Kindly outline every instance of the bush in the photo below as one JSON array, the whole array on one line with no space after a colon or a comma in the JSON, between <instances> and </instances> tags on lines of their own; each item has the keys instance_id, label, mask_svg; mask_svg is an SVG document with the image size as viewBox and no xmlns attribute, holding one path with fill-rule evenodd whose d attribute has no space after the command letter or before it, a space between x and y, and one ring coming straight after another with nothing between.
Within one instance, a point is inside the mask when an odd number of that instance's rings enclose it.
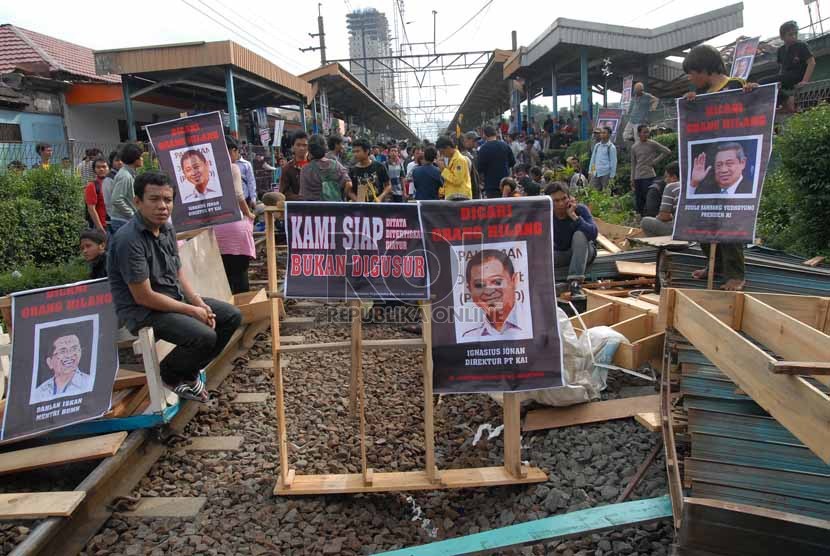
<instances>
[{"instance_id":1,"label":"bush","mask_svg":"<svg viewBox=\"0 0 830 556\"><path fill-rule=\"evenodd\" d=\"M77 256L78 234L85 227L83 193L83 184L80 177L65 174L58 166L47 169L35 169L20 173L10 172L0 176L0 269L10 272L24 265L50 266L67 262Z\"/></svg>"},{"instance_id":2,"label":"bush","mask_svg":"<svg viewBox=\"0 0 830 556\"><path fill-rule=\"evenodd\" d=\"M785 171L780 170L767 174L764 183L757 224L757 235L764 239L766 245L772 248L792 252L798 248L801 223L794 217L800 203L799 196Z\"/></svg>"},{"instance_id":3,"label":"bush","mask_svg":"<svg viewBox=\"0 0 830 556\"><path fill-rule=\"evenodd\" d=\"M15 292L38 288L68 284L84 280L89 277L88 265L77 258L68 263L46 267L27 265L20 267L17 271L0 274L0 296L5 296Z\"/></svg>"},{"instance_id":4,"label":"bush","mask_svg":"<svg viewBox=\"0 0 830 556\"><path fill-rule=\"evenodd\" d=\"M590 141L586 140L582 141L575 141L570 144L565 150L565 159L571 156L575 156L576 158L581 160L585 157L590 157Z\"/></svg>"},{"instance_id":5,"label":"bush","mask_svg":"<svg viewBox=\"0 0 830 556\"><path fill-rule=\"evenodd\" d=\"M666 167L669 163L678 161L678 137L677 133L666 133L655 137L654 140L667 148L671 149L672 153L661 160L655 167L655 171L658 177L662 177Z\"/></svg>"},{"instance_id":6,"label":"bush","mask_svg":"<svg viewBox=\"0 0 830 556\"><path fill-rule=\"evenodd\" d=\"M575 194L577 201L588 206L592 215L599 218L608 223L631 226L638 226L638 218L635 211L633 193L629 191L622 195L615 195L608 191L599 191L590 186Z\"/></svg>"},{"instance_id":7,"label":"bush","mask_svg":"<svg viewBox=\"0 0 830 556\"><path fill-rule=\"evenodd\" d=\"M830 213L830 105L823 104L794 116L787 123L783 134L776 139L775 147L780 157L780 171L765 179L765 186L770 185L770 192L764 190L764 196L770 200L762 202L761 210L770 214L762 214L767 232L772 234L764 239L771 243L792 240L792 245L786 245L787 250L806 256L830 253L830 228L827 224L827 218ZM778 227L782 218L776 216L782 203L791 213L790 229L785 232ZM786 200L776 199L775 192L791 192L791 205L787 207Z\"/></svg>"}]
</instances>

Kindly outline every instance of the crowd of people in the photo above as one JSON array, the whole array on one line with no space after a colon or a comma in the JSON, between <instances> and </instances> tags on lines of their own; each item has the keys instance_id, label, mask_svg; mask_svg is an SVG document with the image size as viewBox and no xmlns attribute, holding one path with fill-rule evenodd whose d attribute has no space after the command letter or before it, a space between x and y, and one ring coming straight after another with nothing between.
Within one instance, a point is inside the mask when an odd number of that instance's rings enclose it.
<instances>
[{"instance_id":1,"label":"crowd of people","mask_svg":"<svg viewBox=\"0 0 830 556\"><path fill-rule=\"evenodd\" d=\"M596 253L597 226L589 208L576 200L576 193L587 188L602 190L613 187L617 174L618 154L610 126L593 130L587 173L575 156L562 161L544 154L571 142L577 130L571 122L547 118L540 129L510 120L456 137L451 134L414 144L392 140L374 143L351 132L343 136L310 135L300 130L283 138L275 166L256 159L257 165L278 177L272 191L258 189L252 165L235 139L227 137L234 193L240 208L240 220L213 227L232 293L248 292L248 267L254 256L253 227L265 194L276 200L388 202L431 201L462 202L474 199L549 196L553 204L554 270L558 283L576 301L586 297L581 287ZM156 336L177 346L161 364L161 376L167 386L183 398L205 402L209 397L199 371L222 350L241 321L239 310L224 302L199 297L182 271L175 234L170 222L176 190L165 173L153 170L138 171L146 154L141 146L129 143L105 157L99 149L89 149L77 168L62 167L81 176L87 183L84 192L88 228L80 235L80 252L90 267L90 278L109 278L120 322L135 334L141 327L152 327ZM631 158L630 186L645 235L660 236L671 235L682 182L677 162L667 164L661 177L654 170L671 151L653 140L649 116L657 101L640 82L634 85L623 143ZM736 89L749 93L759 85L729 77L719 51L703 44L690 50L682 65L694 90L684 96L691 102L699 94ZM785 44L780 77L795 88L808 79L815 61L794 39L791 21L780 28ZM715 267L726 279L724 289L737 290L744 288L744 257L742 244L720 243L716 253ZM50 167L53 151L51 145L39 144L37 167ZM787 64L797 64L801 79L793 84L796 74ZM709 269L695 270L694 278L704 279ZM702 244L707 255L711 246ZM741 152L727 154L740 158Z\"/></svg>"}]
</instances>

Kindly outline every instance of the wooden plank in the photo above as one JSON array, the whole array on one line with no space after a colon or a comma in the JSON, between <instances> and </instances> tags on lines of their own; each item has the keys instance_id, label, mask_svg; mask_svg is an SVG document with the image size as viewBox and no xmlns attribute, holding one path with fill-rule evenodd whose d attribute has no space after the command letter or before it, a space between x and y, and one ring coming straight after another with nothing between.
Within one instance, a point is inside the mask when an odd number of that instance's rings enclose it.
<instances>
[{"instance_id":1,"label":"wooden plank","mask_svg":"<svg viewBox=\"0 0 830 556\"><path fill-rule=\"evenodd\" d=\"M675 291L674 326L705 356L754 400L808 447L826 463L830 462L830 398L801 378L769 373L759 373L758 369L767 369L775 360L695 302L682 291ZM777 333L776 322L767 321L762 325L756 323L757 313L762 312L773 318L771 312L787 318L805 328L809 328L792 318L772 310L764 312L762 307L755 307L759 302L746 295L743 323L745 333L749 322L751 331L764 326ZM814 332L825 338L825 345L827 336L810 328ZM794 339L792 344L802 344Z\"/></svg>"},{"instance_id":2,"label":"wooden plank","mask_svg":"<svg viewBox=\"0 0 830 556\"><path fill-rule=\"evenodd\" d=\"M147 381L145 373L127 370L125 369L118 369L113 389L115 391L124 389L140 387L146 385Z\"/></svg>"},{"instance_id":3,"label":"wooden plank","mask_svg":"<svg viewBox=\"0 0 830 556\"><path fill-rule=\"evenodd\" d=\"M622 280L601 280L594 282L587 282L582 284L583 289L588 289L601 290L609 288L639 286L653 286L656 281L652 278L646 278L641 278Z\"/></svg>"},{"instance_id":4,"label":"wooden plank","mask_svg":"<svg viewBox=\"0 0 830 556\"><path fill-rule=\"evenodd\" d=\"M13 451L0 454L0 474L14 473L77 462L100 459L114 455L127 437L127 431L114 433L54 444Z\"/></svg>"},{"instance_id":5,"label":"wooden plank","mask_svg":"<svg viewBox=\"0 0 830 556\"><path fill-rule=\"evenodd\" d=\"M268 297L265 289L261 289L249 300L243 304L238 304L237 307L240 311L242 315L242 319L243 324L247 324L262 321L268 319L270 314L270 305L268 302Z\"/></svg>"},{"instance_id":6,"label":"wooden plank","mask_svg":"<svg viewBox=\"0 0 830 556\"><path fill-rule=\"evenodd\" d=\"M632 354L629 366L624 368L635 369L640 368L648 362L656 369L660 369L662 365L662 361L665 338L665 332L661 331L650 335L633 342L631 349ZM618 361L615 355L614 362Z\"/></svg>"},{"instance_id":7,"label":"wooden plank","mask_svg":"<svg viewBox=\"0 0 830 556\"><path fill-rule=\"evenodd\" d=\"M182 269L195 291L203 297L208 297L231 303L233 298L221 258L219 247L212 228L208 228L195 235L179 248Z\"/></svg>"},{"instance_id":8,"label":"wooden plank","mask_svg":"<svg viewBox=\"0 0 830 556\"><path fill-rule=\"evenodd\" d=\"M275 495L311 495L386 492L464 488L471 488L543 482L547 480L546 472L534 467L527 468L527 475L519 479L510 474L502 465L497 467L453 469L441 470L440 482L434 483L427 476L426 471L398 472L374 472L372 484L366 486L362 473L334 475L296 475L290 488L285 488L280 478L274 490Z\"/></svg>"},{"instance_id":9,"label":"wooden plank","mask_svg":"<svg viewBox=\"0 0 830 556\"><path fill-rule=\"evenodd\" d=\"M26 493L0 494L0 519L36 519L48 517L67 517L71 515L87 494L83 491L65 491L63 492L48 492Z\"/></svg>"},{"instance_id":10,"label":"wooden plank","mask_svg":"<svg viewBox=\"0 0 830 556\"><path fill-rule=\"evenodd\" d=\"M621 399L593 402L566 407L552 408L530 411L526 416L522 431L544 430L632 417L638 414L658 411L659 395L651 395Z\"/></svg>"},{"instance_id":11,"label":"wooden plank","mask_svg":"<svg viewBox=\"0 0 830 556\"><path fill-rule=\"evenodd\" d=\"M676 249L680 249L690 246L689 242L681 240L673 240L671 236L656 236L654 237L637 237L629 238L633 244L645 245L659 248Z\"/></svg>"},{"instance_id":12,"label":"wooden plank","mask_svg":"<svg viewBox=\"0 0 830 556\"><path fill-rule=\"evenodd\" d=\"M830 375L830 362L814 362L792 361L778 361L770 365L770 371L777 374L783 374L809 376L826 375Z\"/></svg>"},{"instance_id":13,"label":"wooden plank","mask_svg":"<svg viewBox=\"0 0 830 556\"><path fill-rule=\"evenodd\" d=\"M514 392L504 392L503 397L504 450L504 465L507 472L517 478L521 478L524 473L521 460L521 439L520 428L521 424L520 405L520 398L518 393Z\"/></svg>"},{"instance_id":14,"label":"wooden plank","mask_svg":"<svg viewBox=\"0 0 830 556\"><path fill-rule=\"evenodd\" d=\"M589 328L596 326L609 326L616 322L617 306L611 303L607 303L573 317L569 319L572 326L576 329L583 329L583 326Z\"/></svg>"},{"instance_id":15,"label":"wooden plank","mask_svg":"<svg viewBox=\"0 0 830 556\"><path fill-rule=\"evenodd\" d=\"M621 252L622 249L602 234L598 233L596 241L602 248L606 250L612 254Z\"/></svg>"},{"instance_id":16,"label":"wooden plank","mask_svg":"<svg viewBox=\"0 0 830 556\"><path fill-rule=\"evenodd\" d=\"M539 544L559 539L588 536L595 533L661 520L670 517L672 508L668 496L664 497L613 504L566 513L474 534L449 539L419 546L405 548L379 554L376 556L453 556L469 554L482 554L501 553L503 549L513 546Z\"/></svg>"},{"instance_id":17,"label":"wooden plank","mask_svg":"<svg viewBox=\"0 0 830 556\"><path fill-rule=\"evenodd\" d=\"M607 303L612 303L620 306L621 313L617 316L621 320L632 317L644 312L652 313L656 315L659 308L650 303L632 298L620 298L609 296L593 290L585 290L588 300L588 309L592 309Z\"/></svg>"},{"instance_id":18,"label":"wooden plank","mask_svg":"<svg viewBox=\"0 0 830 556\"><path fill-rule=\"evenodd\" d=\"M634 417L636 421L648 430L652 432L660 432L662 428L659 413L655 412L649 412L647 413L640 413L635 415Z\"/></svg>"},{"instance_id":19,"label":"wooden plank","mask_svg":"<svg viewBox=\"0 0 830 556\"><path fill-rule=\"evenodd\" d=\"M643 301L659 306L660 302L660 295L651 293L646 294L642 294L637 298Z\"/></svg>"},{"instance_id":20,"label":"wooden plank","mask_svg":"<svg viewBox=\"0 0 830 556\"><path fill-rule=\"evenodd\" d=\"M774 352L781 357L794 361L819 362L830 363L830 336L788 315L778 311L747 293L744 303L742 331ZM815 379L830 387L830 377L819 374Z\"/></svg>"},{"instance_id":21,"label":"wooden plank","mask_svg":"<svg viewBox=\"0 0 830 556\"><path fill-rule=\"evenodd\" d=\"M632 238L642 236L643 233L641 229L632 227L617 225L608 223L594 216L594 221L598 227L598 232L615 242L620 242Z\"/></svg>"},{"instance_id":22,"label":"wooden plank","mask_svg":"<svg viewBox=\"0 0 830 556\"><path fill-rule=\"evenodd\" d=\"M819 266L826 258L825 256L817 256L803 262L802 264L807 265L805 266L815 267Z\"/></svg>"},{"instance_id":23,"label":"wooden plank","mask_svg":"<svg viewBox=\"0 0 830 556\"><path fill-rule=\"evenodd\" d=\"M785 294L753 293L748 295L786 314L807 325L822 331L830 304L830 297L804 296Z\"/></svg>"},{"instance_id":24,"label":"wooden plank","mask_svg":"<svg viewBox=\"0 0 830 556\"><path fill-rule=\"evenodd\" d=\"M626 337L629 342L632 343L648 335L652 332L654 318L648 314L641 314L639 315L622 321L612 325L611 328Z\"/></svg>"},{"instance_id":25,"label":"wooden plank","mask_svg":"<svg viewBox=\"0 0 830 556\"><path fill-rule=\"evenodd\" d=\"M656 278L656 263L642 263L627 261L616 261L615 265L618 273L622 275L629 275Z\"/></svg>"},{"instance_id":26,"label":"wooden plank","mask_svg":"<svg viewBox=\"0 0 830 556\"><path fill-rule=\"evenodd\" d=\"M425 461L426 475L429 481L435 483L438 479L437 470L435 462L434 414L433 381L432 336L431 304L429 301L421 302L422 326L423 358L424 415Z\"/></svg>"}]
</instances>

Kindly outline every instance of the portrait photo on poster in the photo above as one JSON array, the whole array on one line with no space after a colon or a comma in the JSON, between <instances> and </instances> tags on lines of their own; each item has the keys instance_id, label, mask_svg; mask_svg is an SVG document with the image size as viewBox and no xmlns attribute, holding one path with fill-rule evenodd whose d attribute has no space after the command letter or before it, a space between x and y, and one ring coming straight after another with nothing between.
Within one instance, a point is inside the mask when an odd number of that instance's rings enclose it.
<instances>
[{"instance_id":1,"label":"portrait photo on poster","mask_svg":"<svg viewBox=\"0 0 830 556\"><path fill-rule=\"evenodd\" d=\"M169 151L175 170L177 183L182 204L198 202L222 196L222 188L217 174L216 165L213 149L211 143L203 143Z\"/></svg>"},{"instance_id":2,"label":"portrait photo on poster","mask_svg":"<svg viewBox=\"0 0 830 556\"><path fill-rule=\"evenodd\" d=\"M453 258L453 309L456 343L464 343L530 339L534 336L529 294L527 242L523 241L502 242L452 246Z\"/></svg>"},{"instance_id":3,"label":"portrait photo on poster","mask_svg":"<svg viewBox=\"0 0 830 556\"><path fill-rule=\"evenodd\" d=\"M691 199L727 198L746 199L755 198L758 190L758 172L761 160L763 135L750 136L729 137L698 141L690 141L688 145L686 179L686 198Z\"/></svg>"},{"instance_id":4,"label":"portrait photo on poster","mask_svg":"<svg viewBox=\"0 0 830 556\"><path fill-rule=\"evenodd\" d=\"M743 41L739 41L736 46L735 58L738 59L745 57L751 57L755 55L757 49L755 40L747 40Z\"/></svg>"},{"instance_id":5,"label":"portrait photo on poster","mask_svg":"<svg viewBox=\"0 0 830 556\"><path fill-rule=\"evenodd\" d=\"M88 393L93 390L97 365L99 322L99 314L36 324L35 329L32 377L29 405L46 402L54 399Z\"/></svg>"},{"instance_id":6,"label":"portrait photo on poster","mask_svg":"<svg viewBox=\"0 0 830 556\"><path fill-rule=\"evenodd\" d=\"M617 126L619 121L615 119L611 120L600 120L597 127L602 130L607 127L611 129L611 135L615 135Z\"/></svg>"},{"instance_id":7,"label":"portrait photo on poster","mask_svg":"<svg viewBox=\"0 0 830 556\"><path fill-rule=\"evenodd\" d=\"M753 56L743 56L745 57L740 57L735 60L733 69L730 76L740 78L745 80L748 79L753 59Z\"/></svg>"}]
</instances>

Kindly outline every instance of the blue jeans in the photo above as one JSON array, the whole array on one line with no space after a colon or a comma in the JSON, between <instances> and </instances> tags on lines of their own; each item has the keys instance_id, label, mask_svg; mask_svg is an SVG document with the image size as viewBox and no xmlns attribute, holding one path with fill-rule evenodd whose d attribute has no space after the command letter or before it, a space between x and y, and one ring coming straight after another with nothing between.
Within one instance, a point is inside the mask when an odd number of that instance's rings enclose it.
<instances>
[{"instance_id":1,"label":"blue jeans","mask_svg":"<svg viewBox=\"0 0 830 556\"><path fill-rule=\"evenodd\" d=\"M555 275L557 269L564 269L567 265L568 271L566 281L576 280L581 281L585 280L586 270L596 257L597 252L593 242L589 241L583 232L577 230L573 235L571 242L571 249L564 251L554 251L554 261Z\"/></svg>"}]
</instances>

